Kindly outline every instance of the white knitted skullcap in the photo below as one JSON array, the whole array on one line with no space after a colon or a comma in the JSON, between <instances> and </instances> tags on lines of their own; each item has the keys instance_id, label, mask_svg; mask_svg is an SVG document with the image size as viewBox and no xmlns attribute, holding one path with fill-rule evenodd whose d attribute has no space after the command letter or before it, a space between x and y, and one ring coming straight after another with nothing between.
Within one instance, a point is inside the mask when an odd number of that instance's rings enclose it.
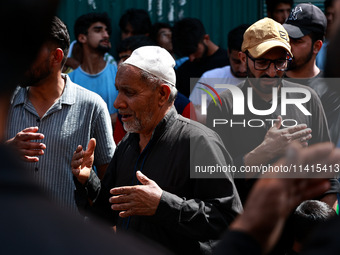
<instances>
[{"instance_id":1,"label":"white knitted skullcap","mask_svg":"<svg viewBox=\"0 0 340 255\"><path fill-rule=\"evenodd\" d=\"M152 74L159 78L160 78L174 86L176 85L176 77L174 69L175 63L174 59L167 50L158 46L143 46L134 50L129 58L124 61L124 63L132 65Z\"/></svg>"}]
</instances>

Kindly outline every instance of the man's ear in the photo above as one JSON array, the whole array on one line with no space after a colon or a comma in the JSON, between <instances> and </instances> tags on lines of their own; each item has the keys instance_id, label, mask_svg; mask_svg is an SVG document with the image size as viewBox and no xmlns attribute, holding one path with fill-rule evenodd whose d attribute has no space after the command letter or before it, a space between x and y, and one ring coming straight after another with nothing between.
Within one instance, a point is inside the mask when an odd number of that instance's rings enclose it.
<instances>
[{"instance_id":1,"label":"man's ear","mask_svg":"<svg viewBox=\"0 0 340 255\"><path fill-rule=\"evenodd\" d=\"M64 53L62 49L60 48L56 48L55 50L51 52L51 63L54 65L59 65L62 61L64 57Z\"/></svg>"},{"instance_id":2,"label":"man's ear","mask_svg":"<svg viewBox=\"0 0 340 255\"><path fill-rule=\"evenodd\" d=\"M87 39L87 36L84 34L79 34L77 40L77 41L81 43L81 44L86 43Z\"/></svg>"},{"instance_id":3,"label":"man's ear","mask_svg":"<svg viewBox=\"0 0 340 255\"><path fill-rule=\"evenodd\" d=\"M318 40L314 43L313 48L313 53L316 54L320 51L323 44L324 43L320 40Z\"/></svg>"},{"instance_id":4,"label":"man's ear","mask_svg":"<svg viewBox=\"0 0 340 255\"><path fill-rule=\"evenodd\" d=\"M163 106L168 100L171 92L171 90L169 86L164 84L161 84L158 89L159 89L159 106Z\"/></svg>"}]
</instances>

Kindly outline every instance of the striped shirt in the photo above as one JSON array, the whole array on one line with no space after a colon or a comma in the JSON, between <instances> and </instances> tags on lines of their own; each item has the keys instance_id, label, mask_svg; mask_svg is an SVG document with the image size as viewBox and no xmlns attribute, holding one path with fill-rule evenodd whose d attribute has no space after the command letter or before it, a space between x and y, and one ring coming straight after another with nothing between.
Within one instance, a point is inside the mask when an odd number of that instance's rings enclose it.
<instances>
[{"instance_id":1,"label":"striped shirt","mask_svg":"<svg viewBox=\"0 0 340 255\"><path fill-rule=\"evenodd\" d=\"M50 198L58 203L62 207L77 213L77 209L74 197L74 193L75 187L71 170L71 161L73 153L79 144L86 148L90 138L96 138L97 144L95 151L95 160L94 164L98 166L109 163L113 155L115 147L113 140L111 121L105 102L96 94L87 90L72 82L66 74L66 83L64 91L62 95L50 108L41 119L30 101L28 100L28 88L21 88L17 91L12 100L7 131L7 139L14 137L17 133L28 127L39 126L38 132L44 134L45 138L37 142L43 142L46 146L43 156L39 156L39 162L24 162L28 170Z\"/></svg>"}]
</instances>

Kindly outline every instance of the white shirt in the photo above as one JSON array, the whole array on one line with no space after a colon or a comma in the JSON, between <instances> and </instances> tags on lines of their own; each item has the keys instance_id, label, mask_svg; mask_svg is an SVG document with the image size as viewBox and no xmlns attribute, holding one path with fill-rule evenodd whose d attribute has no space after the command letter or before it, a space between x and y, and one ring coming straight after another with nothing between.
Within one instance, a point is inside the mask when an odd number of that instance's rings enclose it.
<instances>
[{"instance_id":1,"label":"white shirt","mask_svg":"<svg viewBox=\"0 0 340 255\"><path fill-rule=\"evenodd\" d=\"M189 98L194 105L201 105L201 95L206 92L198 88L203 88L208 89L203 85L198 82L200 82L205 83L213 87L214 87L215 84L223 84L236 85L240 83L243 79L235 77L231 72L230 65L210 70L204 73L203 74L199 80L195 85L191 93ZM219 94L227 89L224 88L215 88L218 94ZM211 97L207 97L207 104L208 106L212 99Z\"/></svg>"}]
</instances>

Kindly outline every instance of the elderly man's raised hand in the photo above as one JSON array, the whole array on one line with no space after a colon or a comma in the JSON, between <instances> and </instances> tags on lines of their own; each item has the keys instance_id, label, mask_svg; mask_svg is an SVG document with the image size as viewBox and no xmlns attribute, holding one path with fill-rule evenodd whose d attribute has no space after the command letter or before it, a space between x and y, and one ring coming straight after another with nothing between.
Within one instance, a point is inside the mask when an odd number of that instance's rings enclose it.
<instances>
[{"instance_id":1,"label":"elderly man's raised hand","mask_svg":"<svg viewBox=\"0 0 340 255\"><path fill-rule=\"evenodd\" d=\"M154 215L156 211L160 201L163 190L155 182L144 175L138 170L136 173L137 178L142 185L129 186L119 187L111 189L110 193L114 195L108 201L114 205L111 206L113 210L121 211L119 214L120 217L127 217L135 215L140 215L149 216Z\"/></svg>"},{"instance_id":2,"label":"elderly man's raised hand","mask_svg":"<svg viewBox=\"0 0 340 255\"><path fill-rule=\"evenodd\" d=\"M5 142L17 149L23 160L29 162L35 162L39 161L38 155L39 156L40 156L44 154L44 149L46 149L46 145L42 143L38 142L33 142L33 140L40 140L44 138L44 135L40 133L37 133L38 129L38 127L29 127L17 133L16 136Z\"/></svg>"},{"instance_id":3,"label":"elderly man's raised hand","mask_svg":"<svg viewBox=\"0 0 340 255\"><path fill-rule=\"evenodd\" d=\"M93 165L94 159L94 152L96 145L96 141L93 137L89 142L86 151L84 151L82 146L80 145L79 144L77 148L73 155L71 163L72 171L73 174L77 179L80 183L85 184L86 182L89 178L91 170Z\"/></svg>"}]
</instances>

